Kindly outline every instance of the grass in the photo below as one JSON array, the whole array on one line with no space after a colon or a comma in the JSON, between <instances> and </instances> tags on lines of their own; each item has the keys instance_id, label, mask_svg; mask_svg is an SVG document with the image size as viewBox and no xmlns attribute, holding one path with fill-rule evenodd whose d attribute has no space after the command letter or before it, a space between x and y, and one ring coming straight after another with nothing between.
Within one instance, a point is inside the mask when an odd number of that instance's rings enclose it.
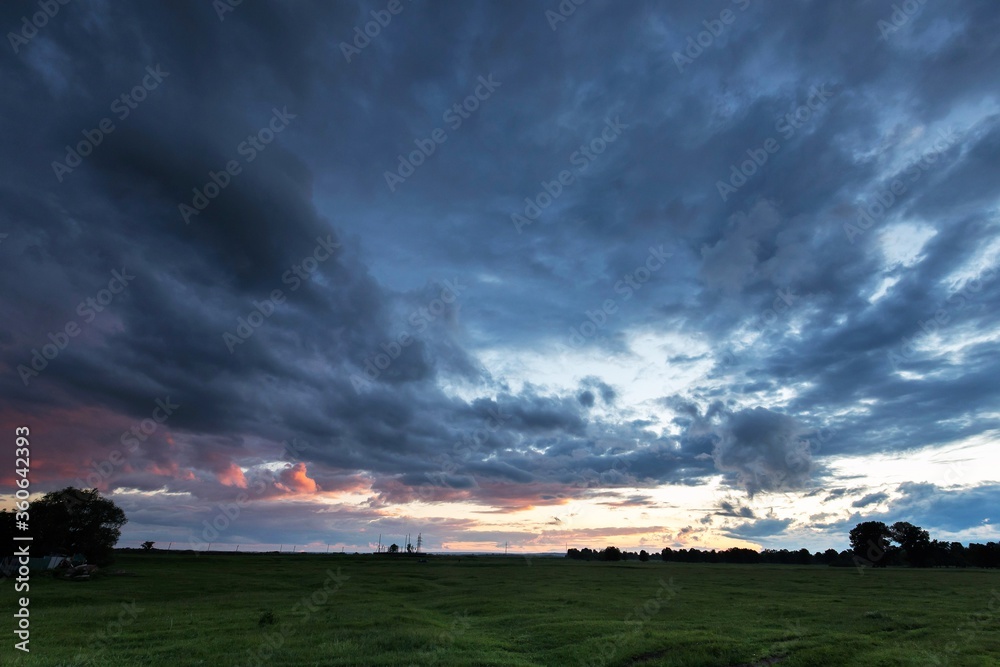
<instances>
[{"instance_id":1,"label":"grass","mask_svg":"<svg viewBox=\"0 0 1000 667\"><path fill-rule=\"evenodd\" d=\"M994 666L1000 664L1000 572L975 570L858 570L817 566L713 565L661 563L602 563L540 558L432 557L424 564L412 559L340 555L188 555L156 553L121 555L111 570L120 569L130 574L102 574L87 582L67 582L33 573L30 593L31 655L13 649L13 586L7 581L1 665L90 665L112 667L159 665L334 665L683 666L949 665Z\"/></svg>"}]
</instances>

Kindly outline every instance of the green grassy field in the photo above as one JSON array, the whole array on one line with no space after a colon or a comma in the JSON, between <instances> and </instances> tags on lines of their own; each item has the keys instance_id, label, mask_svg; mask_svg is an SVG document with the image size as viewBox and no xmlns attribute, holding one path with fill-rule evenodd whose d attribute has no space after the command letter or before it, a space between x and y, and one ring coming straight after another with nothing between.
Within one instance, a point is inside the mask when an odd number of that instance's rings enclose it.
<instances>
[{"instance_id":1,"label":"green grassy field","mask_svg":"<svg viewBox=\"0 0 1000 667\"><path fill-rule=\"evenodd\" d=\"M103 574L85 582L67 582L33 574L30 593L31 654L14 650L14 585L5 581L2 665L89 665L113 667L148 665L553 665L639 665L714 666L779 664L783 667L826 665L1000 665L1000 572L964 570L856 570L852 568L673 564L660 562L597 563L540 558L432 557L427 561L341 555L212 555L200 557L152 553L121 555L113 567L126 574Z\"/></svg>"}]
</instances>

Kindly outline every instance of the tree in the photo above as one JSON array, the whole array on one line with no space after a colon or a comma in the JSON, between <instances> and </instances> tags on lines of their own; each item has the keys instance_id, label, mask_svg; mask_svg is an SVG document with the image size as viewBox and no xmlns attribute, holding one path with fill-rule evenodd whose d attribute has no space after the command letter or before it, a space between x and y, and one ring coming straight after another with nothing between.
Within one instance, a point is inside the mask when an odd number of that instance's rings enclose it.
<instances>
[{"instance_id":1,"label":"tree","mask_svg":"<svg viewBox=\"0 0 1000 667\"><path fill-rule=\"evenodd\" d=\"M966 548L959 542L951 542L948 548L949 559L947 565L966 568L968 564L966 560Z\"/></svg>"},{"instance_id":2,"label":"tree","mask_svg":"<svg viewBox=\"0 0 1000 667\"><path fill-rule=\"evenodd\" d=\"M97 489L82 490L71 487L49 493L29 505L34 552L42 554L62 553L68 555L82 553L90 563L103 566L113 562L113 549L120 536L122 527L127 521L125 513L110 500L102 497Z\"/></svg>"},{"instance_id":3,"label":"tree","mask_svg":"<svg viewBox=\"0 0 1000 667\"><path fill-rule=\"evenodd\" d=\"M984 567L995 568L1000 567L1000 543L994 542L990 542L986 544L970 543L965 551L965 557L968 564L974 567Z\"/></svg>"},{"instance_id":4,"label":"tree","mask_svg":"<svg viewBox=\"0 0 1000 667\"><path fill-rule=\"evenodd\" d=\"M642 562L647 562L649 559L649 554L644 549L639 551L639 560Z\"/></svg>"},{"instance_id":5,"label":"tree","mask_svg":"<svg viewBox=\"0 0 1000 667\"><path fill-rule=\"evenodd\" d=\"M886 556L890 548L889 539L893 536L889 528L884 522L868 521L856 525L849 533L850 542L856 562L876 567L885 567L889 560Z\"/></svg>"},{"instance_id":6,"label":"tree","mask_svg":"<svg viewBox=\"0 0 1000 667\"><path fill-rule=\"evenodd\" d=\"M898 543L903 551L906 562L912 567L926 567L931 565L932 555L931 541L927 531L908 522L900 522L893 523L890 529L892 539Z\"/></svg>"},{"instance_id":7,"label":"tree","mask_svg":"<svg viewBox=\"0 0 1000 667\"><path fill-rule=\"evenodd\" d=\"M399 546L395 543L389 546L388 553L393 554L395 554L399 552Z\"/></svg>"},{"instance_id":8,"label":"tree","mask_svg":"<svg viewBox=\"0 0 1000 667\"><path fill-rule=\"evenodd\" d=\"M600 552L600 559L606 561L618 561L622 559L621 551L617 547L609 546Z\"/></svg>"},{"instance_id":9,"label":"tree","mask_svg":"<svg viewBox=\"0 0 1000 667\"><path fill-rule=\"evenodd\" d=\"M141 547L146 551L151 551L155 542L153 541L146 541L141 544Z\"/></svg>"}]
</instances>

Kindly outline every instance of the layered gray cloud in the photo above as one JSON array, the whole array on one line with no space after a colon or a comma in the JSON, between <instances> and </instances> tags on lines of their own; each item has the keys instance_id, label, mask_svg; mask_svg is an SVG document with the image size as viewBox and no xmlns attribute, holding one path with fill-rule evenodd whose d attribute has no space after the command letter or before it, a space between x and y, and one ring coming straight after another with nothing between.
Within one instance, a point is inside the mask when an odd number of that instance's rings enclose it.
<instances>
[{"instance_id":1,"label":"layered gray cloud","mask_svg":"<svg viewBox=\"0 0 1000 667\"><path fill-rule=\"evenodd\" d=\"M700 4L583 5L553 32L542 9L483 2L451 7L410 4L350 59L342 48L371 17L369 4L242 4L220 18L210 4L182 2L159 8L78 1L3 56L5 141L1 192L0 413L4 422L32 421L50 436L52 486L96 475L102 488L181 493L210 507L261 476L266 497L351 490L368 496L373 508L414 500L479 502L504 510L563 502L600 488L700 485L720 475L727 487L755 495L850 484L831 477L826 464L839 458L941 445L996 431L998 314L996 183L1000 114L994 85L1000 11L988 0L939 7L928 3L901 29L883 35L877 24L893 10L881 3L738 5L737 20L681 69L675 58L720 10ZM98 470L127 431L167 397L181 406L106 476ZM667 363L639 402L628 402L647 366ZM763 521L732 532L748 538L788 527ZM858 509L875 507L882 489L848 493ZM4 5L0 24L18 33L23 10ZM531 204L539 213L519 231L510 220ZM938 516L939 505L912 501L913 516ZM391 189L384 173L398 173L402 159L413 171ZM719 513L749 520L748 507L730 504ZM653 270L649 249L662 247L670 256Z\"/></svg>"},{"instance_id":2,"label":"layered gray cloud","mask_svg":"<svg viewBox=\"0 0 1000 667\"><path fill-rule=\"evenodd\" d=\"M733 474L750 495L758 492L802 488L808 481L812 466L811 454L808 441L802 438L803 430L795 420L785 415L759 407L750 410L744 410L728 416L720 429L720 433L712 455L717 468L721 471Z\"/></svg>"}]
</instances>

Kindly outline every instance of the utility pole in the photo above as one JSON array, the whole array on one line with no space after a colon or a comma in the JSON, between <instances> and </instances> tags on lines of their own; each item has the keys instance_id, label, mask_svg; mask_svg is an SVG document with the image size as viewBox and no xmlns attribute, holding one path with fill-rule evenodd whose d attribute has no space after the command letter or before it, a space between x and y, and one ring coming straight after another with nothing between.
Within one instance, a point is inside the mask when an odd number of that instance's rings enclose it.
<instances>
[{"instance_id":1,"label":"utility pole","mask_svg":"<svg viewBox=\"0 0 1000 667\"><path fill-rule=\"evenodd\" d=\"M508 547L508 543L506 540L505 542L505 557L507 554Z\"/></svg>"},{"instance_id":2,"label":"utility pole","mask_svg":"<svg viewBox=\"0 0 1000 667\"><path fill-rule=\"evenodd\" d=\"M418 554L421 552L422 544L422 533L418 533L417 545L416 546L416 551Z\"/></svg>"}]
</instances>

